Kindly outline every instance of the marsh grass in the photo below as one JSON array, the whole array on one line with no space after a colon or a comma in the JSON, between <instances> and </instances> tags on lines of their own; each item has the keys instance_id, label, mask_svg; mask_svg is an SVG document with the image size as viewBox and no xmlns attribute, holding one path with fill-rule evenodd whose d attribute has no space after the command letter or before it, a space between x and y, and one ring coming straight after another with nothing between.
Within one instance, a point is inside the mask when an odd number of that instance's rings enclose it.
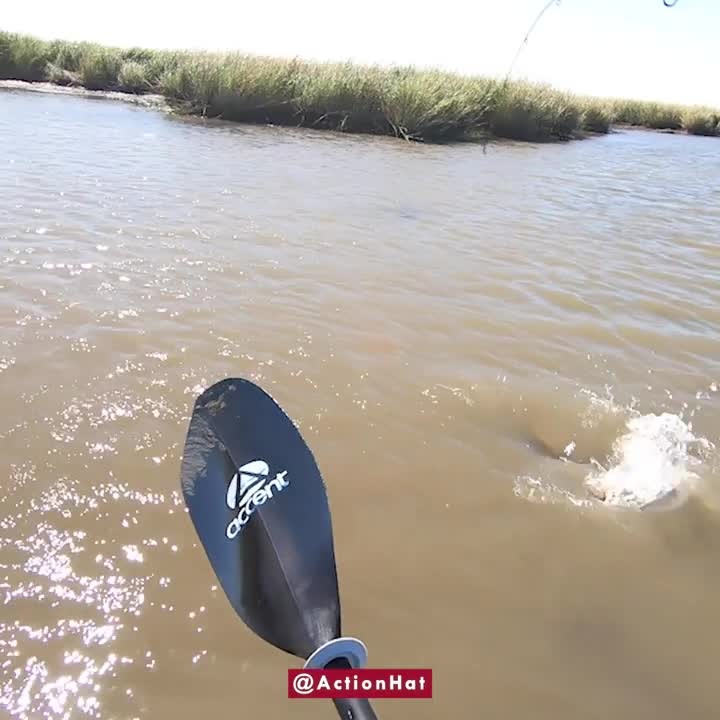
<instances>
[{"instance_id":1,"label":"marsh grass","mask_svg":"<svg viewBox=\"0 0 720 720\"><path fill-rule=\"evenodd\" d=\"M152 87L146 76L145 67L143 63L133 60L123 62L117 75L118 89L125 92L140 93L147 91Z\"/></svg>"},{"instance_id":2,"label":"marsh grass","mask_svg":"<svg viewBox=\"0 0 720 720\"><path fill-rule=\"evenodd\" d=\"M606 101L590 98L585 98L580 101L583 109L583 127L586 131L596 133L608 133L610 130L615 119L615 112L612 104Z\"/></svg>"},{"instance_id":3,"label":"marsh grass","mask_svg":"<svg viewBox=\"0 0 720 720\"><path fill-rule=\"evenodd\" d=\"M33 82L46 80L46 66L51 57L51 49L50 44L31 37L0 33L0 76L4 79L15 79Z\"/></svg>"},{"instance_id":4,"label":"marsh grass","mask_svg":"<svg viewBox=\"0 0 720 720\"><path fill-rule=\"evenodd\" d=\"M705 108L687 109L683 116L683 126L688 133L697 135L710 136L720 136L720 111Z\"/></svg>"},{"instance_id":5,"label":"marsh grass","mask_svg":"<svg viewBox=\"0 0 720 720\"><path fill-rule=\"evenodd\" d=\"M84 87L90 90L115 90L120 86L119 75L123 66L122 57L115 51L103 48L92 48L80 57L79 76Z\"/></svg>"},{"instance_id":6,"label":"marsh grass","mask_svg":"<svg viewBox=\"0 0 720 720\"><path fill-rule=\"evenodd\" d=\"M503 83L493 95L489 109L491 133L495 136L537 141L572 138L582 130L583 110L581 103L572 95L555 90L549 86L524 82Z\"/></svg>"},{"instance_id":7,"label":"marsh grass","mask_svg":"<svg viewBox=\"0 0 720 720\"><path fill-rule=\"evenodd\" d=\"M441 142L486 135L529 141L566 140L587 133L608 133L614 123L708 135L720 135L720 113L709 108L687 108L675 105L627 100L606 100L581 97L538 84L458 75L439 70L419 70L409 67L385 68L344 63L321 63L237 54L149 50L141 48L119 49L88 43L56 41L48 42L27 36L0 32L0 79L47 81L62 85L80 85L92 90L109 90L136 93L161 93L183 111L229 120L313 127L351 132L389 134L408 139Z\"/></svg>"},{"instance_id":8,"label":"marsh grass","mask_svg":"<svg viewBox=\"0 0 720 720\"><path fill-rule=\"evenodd\" d=\"M613 101L613 109L616 122L659 130L679 130L683 128L683 120L684 108L678 105L621 99Z\"/></svg>"}]
</instances>

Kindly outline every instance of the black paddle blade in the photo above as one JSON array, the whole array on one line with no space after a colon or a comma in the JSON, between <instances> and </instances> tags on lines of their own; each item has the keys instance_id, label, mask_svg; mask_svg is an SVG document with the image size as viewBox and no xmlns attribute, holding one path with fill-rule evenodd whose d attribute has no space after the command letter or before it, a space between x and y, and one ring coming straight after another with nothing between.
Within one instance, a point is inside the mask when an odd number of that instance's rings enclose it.
<instances>
[{"instance_id":1,"label":"black paddle blade","mask_svg":"<svg viewBox=\"0 0 720 720\"><path fill-rule=\"evenodd\" d=\"M330 513L323 480L312 454L291 420L267 393L248 380L228 378L210 387L197 398L187 434L181 470L182 491L193 523L219 581L235 611L256 634L284 651L305 659L322 644L340 636L340 608Z\"/></svg>"}]
</instances>

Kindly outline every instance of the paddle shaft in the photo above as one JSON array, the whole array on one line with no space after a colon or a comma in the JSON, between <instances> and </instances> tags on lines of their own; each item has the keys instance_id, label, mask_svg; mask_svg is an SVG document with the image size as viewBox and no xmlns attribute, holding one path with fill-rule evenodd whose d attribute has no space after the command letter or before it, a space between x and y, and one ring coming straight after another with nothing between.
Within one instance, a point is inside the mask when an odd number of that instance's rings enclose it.
<instances>
[{"instance_id":1,"label":"paddle shaft","mask_svg":"<svg viewBox=\"0 0 720 720\"><path fill-rule=\"evenodd\" d=\"M368 700L364 698L334 698L333 701L340 717L344 720L377 720L377 717ZM326 669L352 669L351 664L344 658L339 658L332 661L326 665Z\"/></svg>"}]
</instances>

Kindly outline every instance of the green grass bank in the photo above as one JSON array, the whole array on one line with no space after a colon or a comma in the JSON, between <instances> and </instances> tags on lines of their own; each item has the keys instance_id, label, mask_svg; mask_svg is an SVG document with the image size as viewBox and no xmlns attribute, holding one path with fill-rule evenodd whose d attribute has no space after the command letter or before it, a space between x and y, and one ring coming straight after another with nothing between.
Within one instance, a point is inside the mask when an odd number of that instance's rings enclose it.
<instances>
[{"instance_id":1,"label":"green grass bank","mask_svg":"<svg viewBox=\"0 0 720 720\"><path fill-rule=\"evenodd\" d=\"M350 132L374 133L430 142L461 140L484 135L528 141L568 140L589 133L607 133L614 123L712 136L720 136L720 110L647 102L582 97L544 85L459 75L441 71L354 65L349 63L322 63L235 54L112 48L94 44L39 40L30 36L0 32L0 79L52 83L95 90L161 94L180 111L234 121L311 127Z\"/></svg>"}]
</instances>

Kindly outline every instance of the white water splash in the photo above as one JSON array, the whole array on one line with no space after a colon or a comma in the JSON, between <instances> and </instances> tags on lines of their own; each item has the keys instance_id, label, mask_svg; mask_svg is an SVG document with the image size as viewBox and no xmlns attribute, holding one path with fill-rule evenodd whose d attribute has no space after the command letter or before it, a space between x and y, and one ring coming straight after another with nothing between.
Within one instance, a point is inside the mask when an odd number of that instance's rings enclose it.
<instances>
[{"instance_id":1,"label":"white water splash","mask_svg":"<svg viewBox=\"0 0 720 720\"><path fill-rule=\"evenodd\" d=\"M596 427L604 419L610 416L625 415L628 411L633 412L635 400L629 408L617 403L609 386L605 386L605 396L600 396L589 390L581 389L580 394L588 397L588 404L584 412L581 417L581 424L583 428L587 429Z\"/></svg>"},{"instance_id":2,"label":"white water splash","mask_svg":"<svg viewBox=\"0 0 720 720\"><path fill-rule=\"evenodd\" d=\"M591 509L595 504L588 498L579 497L570 491L542 479L529 476L522 476L515 479L513 491L516 496L533 503L550 504L562 504Z\"/></svg>"},{"instance_id":3,"label":"white water splash","mask_svg":"<svg viewBox=\"0 0 720 720\"><path fill-rule=\"evenodd\" d=\"M701 478L709 466L713 465L714 445L706 439L695 435L692 426L693 411L686 423L682 413L642 414L637 410L637 400L633 399L628 407L616 402L608 387L604 398L584 389L581 394L588 397L588 405L579 416L580 433L597 433L601 425L614 418L625 422L618 428L619 433L603 466L595 458L591 458L592 470L585 475L582 490L559 487L556 482L559 478L523 476L516 478L514 485L514 494L530 502L571 504L577 507L610 507L640 510L654 505L672 507L699 489ZM576 449L576 441L572 440L568 443L559 459L567 463Z\"/></svg>"},{"instance_id":4,"label":"white water splash","mask_svg":"<svg viewBox=\"0 0 720 720\"><path fill-rule=\"evenodd\" d=\"M460 398L466 405L471 406L475 405L475 401L471 398L460 388L456 387L452 387L442 384L436 384L435 387L440 388L446 390L451 393L456 397Z\"/></svg>"},{"instance_id":5,"label":"white water splash","mask_svg":"<svg viewBox=\"0 0 720 720\"><path fill-rule=\"evenodd\" d=\"M693 469L700 465L702 461L692 452L696 448L709 449L712 445L706 440L697 438L686 423L676 414L664 413L660 415L648 414L630 419L626 424L627 432L615 441L611 461L607 469L600 467L586 477L587 486L608 505L633 508L641 508L663 499L686 496L700 478Z\"/></svg>"}]
</instances>

